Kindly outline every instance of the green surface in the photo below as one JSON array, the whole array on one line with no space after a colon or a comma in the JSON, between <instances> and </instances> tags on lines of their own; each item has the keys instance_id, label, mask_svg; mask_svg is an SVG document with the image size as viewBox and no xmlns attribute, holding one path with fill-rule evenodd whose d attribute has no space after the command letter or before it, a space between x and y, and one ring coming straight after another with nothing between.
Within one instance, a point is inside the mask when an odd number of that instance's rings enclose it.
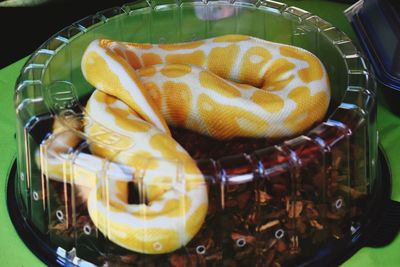
<instances>
[{"instance_id":1,"label":"green surface","mask_svg":"<svg viewBox=\"0 0 400 267\"><path fill-rule=\"evenodd\" d=\"M397 116L390 112L384 100L381 95L379 95L378 114L378 127L381 147L386 157L389 162L390 170L392 177L392 192L391 199L393 200L400 201L400 166L398 163L400 159L400 145L399 141L400 133L400 117ZM348 260L343 266L348 267L356 267L361 266L365 267L386 266L391 267L400 266L400 235L398 235L396 239L388 246L380 248L364 248L357 252L357 254Z\"/></svg>"},{"instance_id":2,"label":"green surface","mask_svg":"<svg viewBox=\"0 0 400 267\"><path fill-rule=\"evenodd\" d=\"M31 253L15 231L8 214L6 203L6 179L10 170L13 161L16 155L15 127L14 102L13 95L16 78L26 59L24 59L15 63L4 69L0 70L0 131L1 135L0 142L1 155L0 168L0 240L0 265L6 267L27 266L25 267L44 266L42 262Z\"/></svg>"},{"instance_id":3,"label":"green surface","mask_svg":"<svg viewBox=\"0 0 400 267\"><path fill-rule=\"evenodd\" d=\"M26 247L15 232L8 215L5 201L6 191L6 178L8 175L10 164L14 159L16 152L16 142L14 138L15 130L15 119L13 103L13 95L15 82L20 70L26 59L23 59L1 70L0 71L0 97L1 101L0 124L0 131L1 135L0 142L1 154L0 171L0 252L1 266L44 266ZM389 161L391 174L393 178L392 199L400 202L400 165L397 164L400 158L398 151L400 150L400 142L398 142L400 135L400 118L391 113L382 99L379 99L378 112L378 125L380 138L380 142ZM371 248L363 248L342 266L348 267L357 266L400 266L400 236L387 247L375 249ZM329 1L315 0L293 1L283 1L289 5L294 5L318 15L327 21L329 21L342 30L351 38L355 41L355 36L350 26L343 15L343 12L347 5L337 3Z\"/></svg>"},{"instance_id":4,"label":"green surface","mask_svg":"<svg viewBox=\"0 0 400 267\"><path fill-rule=\"evenodd\" d=\"M390 171L393 178L392 183L392 190L391 199L400 202L400 166L398 163L400 159L400 144L399 140L400 134L400 118L391 112L389 110L384 100L381 95L379 95L378 112L378 126L381 146L383 149L387 159L390 161ZM399 264L400 267L400 261Z\"/></svg>"}]
</instances>

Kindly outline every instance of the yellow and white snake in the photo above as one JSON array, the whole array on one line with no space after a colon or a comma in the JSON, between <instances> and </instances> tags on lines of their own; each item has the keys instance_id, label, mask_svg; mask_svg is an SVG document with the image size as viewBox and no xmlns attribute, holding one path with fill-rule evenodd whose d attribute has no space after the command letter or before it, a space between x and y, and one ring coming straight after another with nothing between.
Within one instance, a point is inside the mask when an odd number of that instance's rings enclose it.
<instances>
[{"instance_id":1,"label":"yellow and white snake","mask_svg":"<svg viewBox=\"0 0 400 267\"><path fill-rule=\"evenodd\" d=\"M147 254L157 254L171 252L188 243L200 229L206 217L208 205L207 185L195 162L181 146L172 138L168 125L186 128L217 139L229 139L235 137L288 137L302 133L324 117L330 101L330 91L327 73L318 58L306 50L242 35L226 35L208 39L184 43L155 45L151 44L120 42L103 39L93 41L84 53L81 64L82 72L89 83L96 88L87 103L86 112L92 123L77 128L83 127L86 136L101 138L102 125L121 136L127 137L128 143L122 143L122 153L115 153L93 142L89 142L91 154L80 153L75 160L77 166L71 171L61 171L60 162L50 157L45 160L47 174L53 179L72 182L89 187L88 210L91 218L100 231L112 241L125 248ZM60 154L66 153L68 147L73 147L80 141L66 133L59 133L62 145L50 147L50 151ZM128 204L128 181L133 181L143 194L141 204ZM107 179L100 179L97 174L105 168L101 158L109 159ZM54 124L55 133L59 126Z\"/></svg>"}]
</instances>

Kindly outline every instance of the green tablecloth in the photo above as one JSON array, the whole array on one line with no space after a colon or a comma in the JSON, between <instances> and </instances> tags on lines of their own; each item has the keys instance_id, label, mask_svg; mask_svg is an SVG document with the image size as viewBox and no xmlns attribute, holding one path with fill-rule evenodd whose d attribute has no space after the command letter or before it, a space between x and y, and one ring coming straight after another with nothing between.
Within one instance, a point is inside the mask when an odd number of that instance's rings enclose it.
<instances>
[{"instance_id":1,"label":"green tablecloth","mask_svg":"<svg viewBox=\"0 0 400 267\"><path fill-rule=\"evenodd\" d=\"M34 256L24 244L15 232L8 215L5 202L6 190L6 178L9 171L10 165L16 154L16 142L14 138L15 130L15 119L13 103L13 97L14 87L18 74L26 59L23 59L5 68L0 70L0 173L0 206L0 265L12 267L17 266L44 266L44 264ZM378 126L381 146L389 161L390 169L393 178L392 197L393 200L400 201L400 165L396 163L400 160L400 142L398 142L400 135L400 118L391 113L388 109L382 97L380 97L378 107ZM363 248L343 265L347 267L354 266L361 266L365 267L374 266L400 266L400 235L389 245L382 248ZM348 34L351 39L356 40L354 33L343 15L343 12L347 5L326 1L317 0L297 1L294 0L290 1L283 1L291 5L297 6L318 15L341 29Z\"/></svg>"}]
</instances>

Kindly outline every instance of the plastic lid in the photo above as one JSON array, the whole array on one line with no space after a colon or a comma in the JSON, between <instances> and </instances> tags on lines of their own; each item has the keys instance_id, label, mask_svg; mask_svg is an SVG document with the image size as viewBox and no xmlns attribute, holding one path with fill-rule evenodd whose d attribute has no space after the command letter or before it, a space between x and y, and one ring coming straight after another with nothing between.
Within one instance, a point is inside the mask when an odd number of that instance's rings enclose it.
<instances>
[{"instance_id":1,"label":"plastic lid","mask_svg":"<svg viewBox=\"0 0 400 267\"><path fill-rule=\"evenodd\" d=\"M360 0L344 12L351 23L359 39L362 48L372 64L378 79L382 84L400 91L400 7L394 0Z\"/></svg>"}]
</instances>

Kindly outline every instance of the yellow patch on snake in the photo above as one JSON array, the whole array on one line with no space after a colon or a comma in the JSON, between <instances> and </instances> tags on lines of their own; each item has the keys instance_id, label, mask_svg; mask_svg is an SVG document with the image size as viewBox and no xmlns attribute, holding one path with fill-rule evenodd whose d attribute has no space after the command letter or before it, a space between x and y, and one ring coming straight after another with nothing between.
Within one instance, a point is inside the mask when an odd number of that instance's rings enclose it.
<instances>
[{"instance_id":1,"label":"yellow patch on snake","mask_svg":"<svg viewBox=\"0 0 400 267\"><path fill-rule=\"evenodd\" d=\"M115 200L111 199L109 201L110 205L108 206L108 210L109 212L118 213L123 213L128 212L126 208L126 204L114 201Z\"/></svg>"},{"instance_id":2,"label":"yellow patch on snake","mask_svg":"<svg viewBox=\"0 0 400 267\"><path fill-rule=\"evenodd\" d=\"M200 50L201 51L195 51L191 53L171 54L166 55L166 63L171 64L188 64L197 66L201 66L205 63L206 59L205 53L204 52Z\"/></svg>"},{"instance_id":3,"label":"yellow patch on snake","mask_svg":"<svg viewBox=\"0 0 400 267\"><path fill-rule=\"evenodd\" d=\"M239 78L242 84L244 83L259 87L262 85L263 80L260 75L262 69L265 65L272 57L271 53L266 49L262 47L256 46L248 49L244 55L241 63L240 68Z\"/></svg>"},{"instance_id":4,"label":"yellow patch on snake","mask_svg":"<svg viewBox=\"0 0 400 267\"><path fill-rule=\"evenodd\" d=\"M121 128L129 132L146 132L151 128L150 124L145 122L138 119L137 118L138 114L128 107L127 108L127 109L118 108L110 106L106 106L106 112L107 112L113 116L115 120L115 123ZM129 119L130 116L134 117L134 119Z\"/></svg>"},{"instance_id":5,"label":"yellow patch on snake","mask_svg":"<svg viewBox=\"0 0 400 267\"><path fill-rule=\"evenodd\" d=\"M198 99L198 112L211 135L217 139L227 139L235 137L254 136L258 136L258 134L267 131L268 125L266 121L250 112L239 107L224 105L215 101L205 94L201 94ZM215 118L223 119L225 117L231 118L230 123L221 123L220 120L216 120Z\"/></svg>"},{"instance_id":6,"label":"yellow patch on snake","mask_svg":"<svg viewBox=\"0 0 400 267\"><path fill-rule=\"evenodd\" d=\"M241 96L241 95L240 91L224 80L215 75L210 72L205 71L201 71L199 74L199 78L200 84L206 88L214 91L224 96L232 98Z\"/></svg>"},{"instance_id":7,"label":"yellow patch on snake","mask_svg":"<svg viewBox=\"0 0 400 267\"><path fill-rule=\"evenodd\" d=\"M124 58L126 58L126 56L124 52L124 50L123 52L120 48L116 47L112 49L114 50L113 51L121 57Z\"/></svg>"},{"instance_id":8,"label":"yellow patch on snake","mask_svg":"<svg viewBox=\"0 0 400 267\"><path fill-rule=\"evenodd\" d=\"M107 186L105 185L106 181L102 180L102 186L99 188L104 187L108 187L107 190L96 190L96 196L98 200L106 200L110 203L107 203L107 208L109 212L120 213L122 213L127 212L126 205L127 202L128 204L128 182L124 181L112 181L108 183L107 182ZM118 186L121 186L122 190L125 185L126 189L126 196L117 194L114 194L114 192ZM113 192L113 195L110 195L110 192ZM118 183L122 184L118 185Z\"/></svg>"},{"instance_id":9,"label":"yellow patch on snake","mask_svg":"<svg viewBox=\"0 0 400 267\"><path fill-rule=\"evenodd\" d=\"M177 64L172 64L170 65L166 65L165 67L161 68L160 72L165 76L170 78L174 78L181 77L190 73L191 73L192 69L193 68L189 65Z\"/></svg>"},{"instance_id":10,"label":"yellow patch on snake","mask_svg":"<svg viewBox=\"0 0 400 267\"><path fill-rule=\"evenodd\" d=\"M163 63L162 59L161 58L158 54L152 53L146 53L142 55L143 66L146 67Z\"/></svg>"},{"instance_id":11,"label":"yellow patch on snake","mask_svg":"<svg viewBox=\"0 0 400 267\"><path fill-rule=\"evenodd\" d=\"M206 204L201 204L192 214L187 220L186 224L185 225L185 231L189 236L193 236L199 231L207 213L208 205Z\"/></svg>"},{"instance_id":12,"label":"yellow patch on snake","mask_svg":"<svg viewBox=\"0 0 400 267\"><path fill-rule=\"evenodd\" d=\"M139 76L144 77L151 77L155 75L156 73L157 72L155 67L153 66L148 66L150 67L142 68L138 69L137 71L139 75Z\"/></svg>"},{"instance_id":13,"label":"yellow patch on snake","mask_svg":"<svg viewBox=\"0 0 400 267\"><path fill-rule=\"evenodd\" d=\"M294 68L295 68L295 64L292 63L285 59L281 58L279 58L272 62L270 66L268 68L264 75L264 78L263 89L273 91L280 90L286 87L290 81L291 82L294 78L293 74L287 77L286 76L282 77L283 75L287 73Z\"/></svg>"},{"instance_id":14,"label":"yellow patch on snake","mask_svg":"<svg viewBox=\"0 0 400 267\"><path fill-rule=\"evenodd\" d=\"M323 117L325 113L325 109L320 107L327 107L328 98L327 93L323 91L315 94L311 96L309 87L301 86L293 89L287 96L296 103L296 108L289 115L284 122L285 126L292 130L294 132L299 132L299 130L306 129L310 127L316 122L320 121Z\"/></svg>"},{"instance_id":15,"label":"yellow patch on snake","mask_svg":"<svg viewBox=\"0 0 400 267\"><path fill-rule=\"evenodd\" d=\"M145 187L147 200L150 202L160 197L165 193L171 190L173 181L172 177L166 176L156 176L151 178L151 182L147 183Z\"/></svg>"},{"instance_id":16,"label":"yellow patch on snake","mask_svg":"<svg viewBox=\"0 0 400 267\"><path fill-rule=\"evenodd\" d=\"M321 64L317 58L312 54L308 52L302 51L300 49L293 47L283 46L281 47L280 48L280 53L284 56L294 58L305 61L307 62L309 66L298 71L299 76L303 82L309 83L313 81L322 79L323 75L324 72Z\"/></svg>"},{"instance_id":17,"label":"yellow patch on snake","mask_svg":"<svg viewBox=\"0 0 400 267\"><path fill-rule=\"evenodd\" d=\"M136 149L132 151L127 152L130 154L127 156L123 155L124 157L124 162L129 162L130 167L131 166L135 166L135 168L139 171L144 170L142 169L154 170L158 168L159 166L158 161L154 159L154 155L149 152L145 150L140 149Z\"/></svg>"},{"instance_id":18,"label":"yellow patch on snake","mask_svg":"<svg viewBox=\"0 0 400 267\"><path fill-rule=\"evenodd\" d=\"M133 67L134 69L138 69L142 67L142 65L138 56L133 52L129 50L126 50L125 52L127 60L128 60L129 65Z\"/></svg>"},{"instance_id":19,"label":"yellow patch on snake","mask_svg":"<svg viewBox=\"0 0 400 267\"><path fill-rule=\"evenodd\" d=\"M248 84L235 82L231 82L234 84L239 88L245 90L252 89L256 88L253 86Z\"/></svg>"},{"instance_id":20,"label":"yellow patch on snake","mask_svg":"<svg viewBox=\"0 0 400 267\"><path fill-rule=\"evenodd\" d=\"M73 183L76 184L85 186L87 188L95 188L98 180L98 173L94 173L92 170L88 170L86 166L82 167L81 165L73 165L72 176L66 175L65 171L64 170L60 176L61 178L62 176L64 180L63 182ZM61 166L57 169L62 170L63 170L63 166ZM49 171L49 169L46 170Z\"/></svg>"},{"instance_id":21,"label":"yellow patch on snake","mask_svg":"<svg viewBox=\"0 0 400 267\"><path fill-rule=\"evenodd\" d=\"M167 160L173 160L178 159L178 155L176 154L180 154L182 153L186 155L186 159L190 158L189 157L186 153L178 151L177 150L177 144L173 138L167 137L164 134L160 133L158 134L154 134L150 139L150 144L152 148L160 152L163 157Z\"/></svg>"},{"instance_id":22,"label":"yellow patch on snake","mask_svg":"<svg viewBox=\"0 0 400 267\"><path fill-rule=\"evenodd\" d=\"M150 142L150 146L154 149L160 152L163 158L167 160L175 160L183 164L183 167L188 174L198 173L197 166L193 162L193 160L186 152L177 150L177 145L176 141L169 136L159 133L161 134L156 134L151 137Z\"/></svg>"},{"instance_id":23,"label":"yellow patch on snake","mask_svg":"<svg viewBox=\"0 0 400 267\"><path fill-rule=\"evenodd\" d=\"M99 46L103 48L106 48L110 45L108 44L114 43L114 41L107 39L101 39L99 42Z\"/></svg>"},{"instance_id":24,"label":"yellow patch on snake","mask_svg":"<svg viewBox=\"0 0 400 267\"><path fill-rule=\"evenodd\" d=\"M196 175L195 175L191 177L185 181L185 188L186 192L189 192L197 188L202 187L206 188L207 186L202 174L201 173L200 171L197 171ZM195 167L196 163L193 163L193 166L190 168L194 169L198 167Z\"/></svg>"},{"instance_id":25,"label":"yellow patch on snake","mask_svg":"<svg viewBox=\"0 0 400 267\"><path fill-rule=\"evenodd\" d=\"M258 90L253 93L253 94L250 99L255 103L260 106L266 111L272 113L281 111L284 106L284 102L283 100L280 96L267 92L263 90Z\"/></svg>"},{"instance_id":26,"label":"yellow patch on snake","mask_svg":"<svg viewBox=\"0 0 400 267\"><path fill-rule=\"evenodd\" d=\"M94 154L101 155L101 156L109 159L114 157L118 150L126 149L132 146L134 142L133 138L118 134L106 128L97 122L93 122L87 131L90 138L92 142L90 145L91 152ZM102 145L111 145L115 150L106 149L102 146L98 146L96 142Z\"/></svg>"},{"instance_id":27,"label":"yellow patch on snake","mask_svg":"<svg viewBox=\"0 0 400 267\"><path fill-rule=\"evenodd\" d=\"M112 191L113 193L115 190L115 196L120 200L123 202L127 203L128 201L128 183L125 181L119 181L117 180L112 182L112 186L114 187Z\"/></svg>"},{"instance_id":28,"label":"yellow patch on snake","mask_svg":"<svg viewBox=\"0 0 400 267\"><path fill-rule=\"evenodd\" d=\"M213 41L216 42L236 42L248 40L251 38L249 36L241 35L236 35L232 34L230 35L226 35L214 38Z\"/></svg>"},{"instance_id":29,"label":"yellow patch on snake","mask_svg":"<svg viewBox=\"0 0 400 267\"><path fill-rule=\"evenodd\" d=\"M171 44L162 44L158 45L158 47L164 50L177 50L192 49L197 48L203 45L204 43L204 41L194 41L192 42L185 43Z\"/></svg>"},{"instance_id":30,"label":"yellow patch on snake","mask_svg":"<svg viewBox=\"0 0 400 267\"><path fill-rule=\"evenodd\" d=\"M175 125L180 126L185 126L188 118L191 111L192 101L192 93L190 88L188 84L180 82L166 81L163 85L163 89L164 97L168 112L169 117L171 118ZM176 104L179 103L179 105Z\"/></svg>"},{"instance_id":31,"label":"yellow patch on snake","mask_svg":"<svg viewBox=\"0 0 400 267\"><path fill-rule=\"evenodd\" d=\"M219 76L223 78L228 78L231 74L235 61L240 51L240 46L234 44L224 47L216 47L211 50L209 56L208 67L207 65L208 70L215 74L215 75Z\"/></svg>"},{"instance_id":32,"label":"yellow patch on snake","mask_svg":"<svg viewBox=\"0 0 400 267\"><path fill-rule=\"evenodd\" d=\"M177 199L170 199L165 203L162 212L161 210L161 214L166 214L166 216L171 217L178 217L185 216L189 211L192 204L192 202L191 198L185 195L181 196Z\"/></svg>"},{"instance_id":33,"label":"yellow patch on snake","mask_svg":"<svg viewBox=\"0 0 400 267\"><path fill-rule=\"evenodd\" d=\"M96 100L97 101L104 104L109 105L110 105L116 102L117 100L117 98L113 96L107 94L101 91L96 91L93 93Z\"/></svg>"},{"instance_id":34,"label":"yellow patch on snake","mask_svg":"<svg viewBox=\"0 0 400 267\"><path fill-rule=\"evenodd\" d=\"M153 100L153 101L157 107L157 108L161 109L162 105L162 102L163 98L160 90L156 84L157 83L151 82L145 82L147 83L143 83L149 94L149 95Z\"/></svg>"}]
</instances>

